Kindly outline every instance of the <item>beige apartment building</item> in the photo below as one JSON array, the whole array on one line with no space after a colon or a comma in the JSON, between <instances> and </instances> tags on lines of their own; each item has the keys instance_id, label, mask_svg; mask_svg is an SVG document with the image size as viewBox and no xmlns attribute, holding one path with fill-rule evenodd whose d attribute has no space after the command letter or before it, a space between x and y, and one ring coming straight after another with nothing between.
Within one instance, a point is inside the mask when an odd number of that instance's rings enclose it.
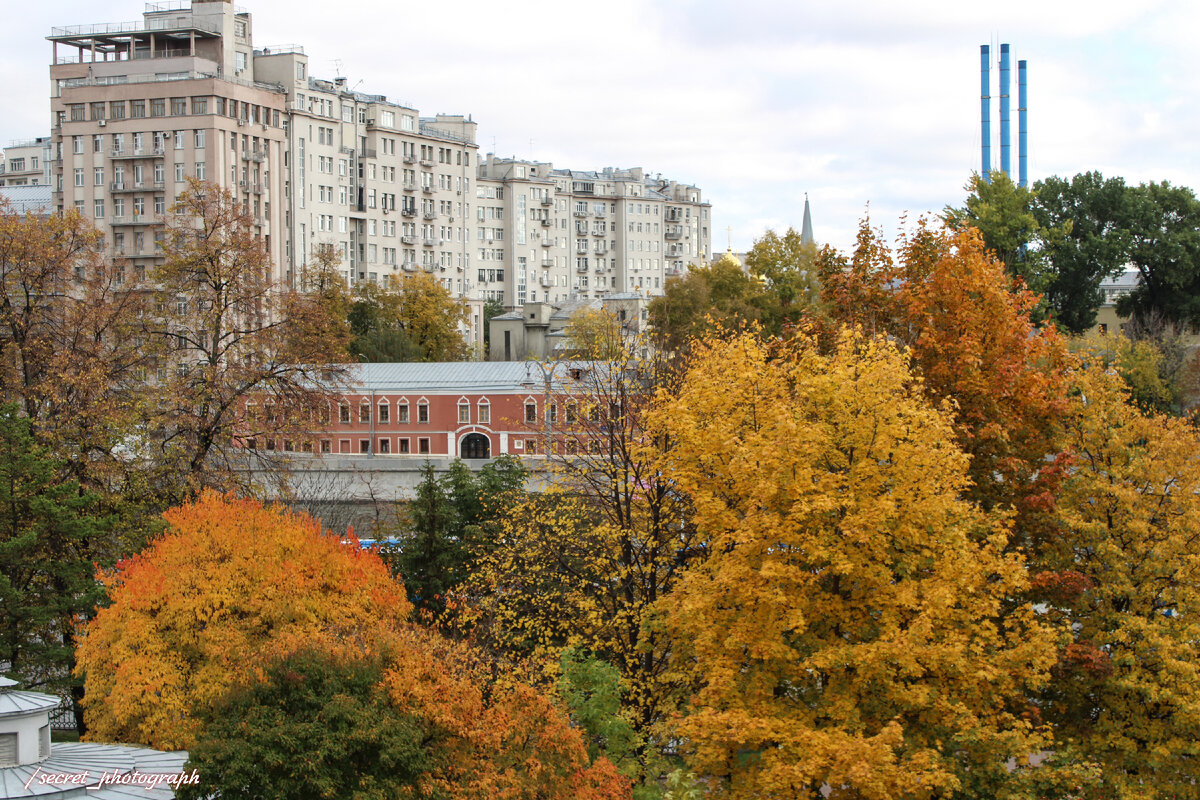
<instances>
[{"instance_id":1,"label":"beige apartment building","mask_svg":"<svg viewBox=\"0 0 1200 800\"><path fill-rule=\"evenodd\" d=\"M550 163L498 158L490 154L479 165L475 235L479 259L477 279L487 294L511 309L533 302L560 303L568 300L598 298L614 293L635 292L647 295L661 295L667 277L683 274L691 263L707 263L711 255L711 209L697 187L645 174L641 168L582 171L556 168Z\"/></svg>"},{"instance_id":2,"label":"beige apartment building","mask_svg":"<svg viewBox=\"0 0 1200 800\"><path fill-rule=\"evenodd\" d=\"M155 262L162 217L192 175L228 187L252 214L283 284L302 288L316 248L330 244L340 256L340 272L350 284L427 272L470 306L468 338L482 350L484 304L491 299L513 310L527 303L590 299L616 292L660 293L667 278L711 257L711 211L698 188L644 173L641 169L567 170L545 163L478 156L477 124L468 116L443 114L422 117L414 105L358 91L343 78L328 80L312 76L304 49L295 45L254 47L251 14L223 0L175 0L147 4L140 21L54 28L51 35L52 130L39 157L53 184L56 209L76 208L103 228L115 254L126 256L141 271Z\"/></svg>"},{"instance_id":3,"label":"beige apartment building","mask_svg":"<svg viewBox=\"0 0 1200 800\"><path fill-rule=\"evenodd\" d=\"M44 186L50 185L52 180L51 168L53 147L50 137L39 137L34 139L11 142L4 150L0 162L0 187L37 185Z\"/></svg>"}]
</instances>

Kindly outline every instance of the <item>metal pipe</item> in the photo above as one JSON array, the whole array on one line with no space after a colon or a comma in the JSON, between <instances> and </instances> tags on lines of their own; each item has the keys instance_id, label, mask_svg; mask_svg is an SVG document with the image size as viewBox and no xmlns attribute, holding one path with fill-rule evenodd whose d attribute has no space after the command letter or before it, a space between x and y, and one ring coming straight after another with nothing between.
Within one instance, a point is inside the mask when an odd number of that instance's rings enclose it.
<instances>
[{"instance_id":1,"label":"metal pipe","mask_svg":"<svg viewBox=\"0 0 1200 800\"><path fill-rule=\"evenodd\" d=\"M1000 123L1001 171L1011 177L1010 106L1010 77L1009 44L1001 44L1000 65Z\"/></svg>"},{"instance_id":2,"label":"metal pipe","mask_svg":"<svg viewBox=\"0 0 1200 800\"><path fill-rule=\"evenodd\" d=\"M981 176L986 181L990 181L991 157L990 84L990 45L981 45Z\"/></svg>"},{"instance_id":3,"label":"metal pipe","mask_svg":"<svg viewBox=\"0 0 1200 800\"><path fill-rule=\"evenodd\" d=\"M1028 184L1027 161L1027 65L1026 60L1019 60L1018 65L1018 79L1019 95L1018 99L1019 131L1019 185L1026 188Z\"/></svg>"}]
</instances>

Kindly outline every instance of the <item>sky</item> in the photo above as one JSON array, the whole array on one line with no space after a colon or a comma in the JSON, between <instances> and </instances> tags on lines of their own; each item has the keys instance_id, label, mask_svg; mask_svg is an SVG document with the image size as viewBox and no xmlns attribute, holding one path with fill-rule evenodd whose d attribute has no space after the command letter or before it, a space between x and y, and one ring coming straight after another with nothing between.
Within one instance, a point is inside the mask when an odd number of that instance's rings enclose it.
<instances>
[{"instance_id":1,"label":"sky","mask_svg":"<svg viewBox=\"0 0 1200 800\"><path fill-rule=\"evenodd\" d=\"M962 203L969 174L980 169L980 44L1012 45L1012 169L1016 171L1016 60L1029 62L1029 180L1094 170L1135 183L1160 180L1200 189L1200 84L1193 39L1200 26L1200 2L1012 0L1002 3L872 0L858 2L746 0L607 0L603 3L539 0L514 3L341 0L320 14L299 11L317 4L292 0L240 0L253 15L255 46L302 44L315 77L345 76L350 86L415 106L421 114L464 113L478 121L480 152L548 161L565 168L636 167L700 187L712 207L714 251L744 251L768 229L800 228L805 195L810 199L816 240L846 251L865 215L891 239L907 220ZM4 78L0 144L47 134L50 45L44 38L53 26L140 20L141 2L56 0L26 7L11 0L0 31L0 72ZM999 104L993 99L993 154L999 160ZM993 96L999 95L999 67L993 67Z\"/></svg>"}]
</instances>

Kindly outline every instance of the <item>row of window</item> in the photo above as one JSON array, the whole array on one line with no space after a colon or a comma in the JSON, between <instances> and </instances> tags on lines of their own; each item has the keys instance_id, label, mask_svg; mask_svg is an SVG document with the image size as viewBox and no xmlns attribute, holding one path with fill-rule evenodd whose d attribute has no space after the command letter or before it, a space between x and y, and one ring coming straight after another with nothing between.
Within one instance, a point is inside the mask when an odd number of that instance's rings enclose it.
<instances>
[{"instance_id":1,"label":"row of window","mask_svg":"<svg viewBox=\"0 0 1200 800\"><path fill-rule=\"evenodd\" d=\"M72 122L88 121L119 120L127 118L166 117L170 111L170 116L207 115L213 109L216 115L279 127L279 110L251 103L220 97L200 96L107 101L68 104L66 112L58 112L60 124L65 116Z\"/></svg>"},{"instance_id":2,"label":"row of window","mask_svg":"<svg viewBox=\"0 0 1200 800\"><path fill-rule=\"evenodd\" d=\"M377 424L390 424L390 404L386 401L380 401L377 406ZM409 404L404 400L396 404L396 421L400 424L410 423ZM371 422L372 406L370 402L364 402L359 405L358 414L358 423L367 424ZM478 402L478 422L482 424L490 423L490 404L485 399ZM417 404L417 424L429 424L429 403L422 401ZM458 422L464 424L471 422L471 407L469 403L459 403L458 408ZM339 423L344 424L351 424L351 408L349 403L340 403L339 408Z\"/></svg>"}]
</instances>

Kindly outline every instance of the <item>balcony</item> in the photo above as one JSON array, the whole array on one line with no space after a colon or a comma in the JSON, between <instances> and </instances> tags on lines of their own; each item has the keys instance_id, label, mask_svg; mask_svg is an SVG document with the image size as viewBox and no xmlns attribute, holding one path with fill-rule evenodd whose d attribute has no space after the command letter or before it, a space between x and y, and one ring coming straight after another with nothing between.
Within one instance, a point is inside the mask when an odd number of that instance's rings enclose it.
<instances>
[{"instance_id":1,"label":"balcony","mask_svg":"<svg viewBox=\"0 0 1200 800\"><path fill-rule=\"evenodd\" d=\"M405 262L401 265L401 269L406 272L416 272L416 264L413 262Z\"/></svg>"},{"instance_id":2,"label":"balcony","mask_svg":"<svg viewBox=\"0 0 1200 800\"><path fill-rule=\"evenodd\" d=\"M152 148L137 148L130 150L109 150L109 159L133 159L162 157L165 152L165 148L161 147L154 147Z\"/></svg>"},{"instance_id":3,"label":"balcony","mask_svg":"<svg viewBox=\"0 0 1200 800\"><path fill-rule=\"evenodd\" d=\"M423 214L423 218L428 221L436 220L438 216L437 212L431 211L425 211Z\"/></svg>"},{"instance_id":4,"label":"balcony","mask_svg":"<svg viewBox=\"0 0 1200 800\"><path fill-rule=\"evenodd\" d=\"M429 168L433 168L435 165L433 160L427 159L421 159L419 163L421 167Z\"/></svg>"},{"instance_id":5,"label":"balcony","mask_svg":"<svg viewBox=\"0 0 1200 800\"><path fill-rule=\"evenodd\" d=\"M579 254L584 255L588 253L589 249L586 243L583 243L576 246L576 253Z\"/></svg>"},{"instance_id":6,"label":"balcony","mask_svg":"<svg viewBox=\"0 0 1200 800\"><path fill-rule=\"evenodd\" d=\"M406 182L402 184L402 191L407 192L415 192L416 188L417 188L415 184L410 182Z\"/></svg>"},{"instance_id":7,"label":"balcony","mask_svg":"<svg viewBox=\"0 0 1200 800\"><path fill-rule=\"evenodd\" d=\"M546 196L541 198L541 205L547 207L552 206L554 201L552 197Z\"/></svg>"},{"instance_id":8,"label":"balcony","mask_svg":"<svg viewBox=\"0 0 1200 800\"><path fill-rule=\"evenodd\" d=\"M682 234L681 230L677 228L669 228L664 233L664 238L672 240L676 240L681 238Z\"/></svg>"},{"instance_id":9,"label":"balcony","mask_svg":"<svg viewBox=\"0 0 1200 800\"><path fill-rule=\"evenodd\" d=\"M402 208L401 215L405 217L415 217L417 213L415 208Z\"/></svg>"},{"instance_id":10,"label":"balcony","mask_svg":"<svg viewBox=\"0 0 1200 800\"><path fill-rule=\"evenodd\" d=\"M148 190L147 182L135 182L117 181L110 184L109 188L111 193L132 192L140 192Z\"/></svg>"},{"instance_id":11,"label":"balcony","mask_svg":"<svg viewBox=\"0 0 1200 800\"><path fill-rule=\"evenodd\" d=\"M408 245L416 245L416 237L412 235L405 235L401 237L401 243Z\"/></svg>"},{"instance_id":12,"label":"balcony","mask_svg":"<svg viewBox=\"0 0 1200 800\"><path fill-rule=\"evenodd\" d=\"M541 222L542 227L548 228L552 226L552 220L548 219L542 219Z\"/></svg>"},{"instance_id":13,"label":"balcony","mask_svg":"<svg viewBox=\"0 0 1200 800\"><path fill-rule=\"evenodd\" d=\"M544 238L541 243L543 247L550 247L554 246L554 240L549 238Z\"/></svg>"},{"instance_id":14,"label":"balcony","mask_svg":"<svg viewBox=\"0 0 1200 800\"><path fill-rule=\"evenodd\" d=\"M434 190L432 186L426 185L421 187L424 194L433 194Z\"/></svg>"},{"instance_id":15,"label":"balcony","mask_svg":"<svg viewBox=\"0 0 1200 800\"><path fill-rule=\"evenodd\" d=\"M423 245L426 247L434 247L438 245L438 240L434 238L425 238L423 241Z\"/></svg>"},{"instance_id":16,"label":"balcony","mask_svg":"<svg viewBox=\"0 0 1200 800\"><path fill-rule=\"evenodd\" d=\"M113 226L138 225L148 225L158 223L157 219L151 216L143 215L112 217L109 224Z\"/></svg>"},{"instance_id":17,"label":"balcony","mask_svg":"<svg viewBox=\"0 0 1200 800\"><path fill-rule=\"evenodd\" d=\"M602 237L607 235L607 231L600 229L595 229L592 231L592 235Z\"/></svg>"},{"instance_id":18,"label":"balcony","mask_svg":"<svg viewBox=\"0 0 1200 800\"><path fill-rule=\"evenodd\" d=\"M589 271L589 267L585 260L583 264L577 264L577 273L582 274L587 274Z\"/></svg>"},{"instance_id":19,"label":"balcony","mask_svg":"<svg viewBox=\"0 0 1200 800\"><path fill-rule=\"evenodd\" d=\"M589 216L589 212L585 210L578 210L578 209L573 212L575 217L585 218Z\"/></svg>"},{"instance_id":20,"label":"balcony","mask_svg":"<svg viewBox=\"0 0 1200 800\"><path fill-rule=\"evenodd\" d=\"M543 274L540 279L540 283L542 287L547 288L551 287L553 282L551 276L547 274Z\"/></svg>"},{"instance_id":21,"label":"balcony","mask_svg":"<svg viewBox=\"0 0 1200 800\"><path fill-rule=\"evenodd\" d=\"M413 155L406 155L402 157L405 164L412 164L416 163L416 157Z\"/></svg>"},{"instance_id":22,"label":"balcony","mask_svg":"<svg viewBox=\"0 0 1200 800\"><path fill-rule=\"evenodd\" d=\"M263 162L266 157L266 151L257 148L249 150L241 150L241 156L242 160L257 162Z\"/></svg>"},{"instance_id":23,"label":"balcony","mask_svg":"<svg viewBox=\"0 0 1200 800\"><path fill-rule=\"evenodd\" d=\"M552 258L545 258L541 261L541 265L546 268L550 268L555 266L555 260Z\"/></svg>"},{"instance_id":24,"label":"balcony","mask_svg":"<svg viewBox=\"0 0 1200 800\"><path fill-rule=\"evenodd\" d=\"M605 218L607 215L607 209L603 208L597 208L594 212L595 216L601 218Z\"/></svg>"},{"instance_id":25,"label":"balcony","mask_svg":"<svg viewBox=\"0 0 1200 800\"><path fill-rule=\"evenodd\" d=\"M605 254L608 250L605 242L599 241L595 243L594 253L598 254Z\"/></svg>"}]
</instances>

